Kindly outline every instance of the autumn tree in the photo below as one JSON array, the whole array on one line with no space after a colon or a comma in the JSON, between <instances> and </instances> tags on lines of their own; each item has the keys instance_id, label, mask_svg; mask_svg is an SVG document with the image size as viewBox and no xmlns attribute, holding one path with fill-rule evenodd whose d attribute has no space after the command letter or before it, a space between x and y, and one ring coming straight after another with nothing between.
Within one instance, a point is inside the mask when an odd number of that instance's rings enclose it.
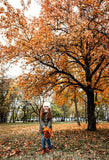
<instances>
[{"instance_id":1,"label":"autumn tree","mask_svg":"<svg viewBox=\"0 0 109 160\"><path fill-rule=\"evenodd\" d=\"M30 65L32 69L30 73L25 75L24 77L20 77L20 84L25 92L25 96L32 98L32 95L39 95L43 93L51 90L57 85L64 86L64 88L71 86L84 90L87 96L88 106L87 104L88 120L88 130L96 130L95 105L94 95L96 90L103 91L107 88L108 76L109 73L108 68L108 38L109 40L108 31L108 0L102 0L59 0L56 1L52 0L43 0L41 3L41 11L39 19L34 18L29 20L25 17L24 12L25 6L22 2L23 10L16 10L5 0L0 2L6 7L0 7L0 17L1 21L0 26L3 32L7 39L8 45L6 46L1 46L1 55L4 60L9 60L13 58L22 57L26 59L26 65Z\"/></svg>"},{"instance_id":2,"label":"autumn tree","mask_svg":"<svg viewBox=\"0 0 109 160\"><path fill-rule=\"evenodd\" d=\"M96 121L94 113L95 109L94 96L94 91L99 90L103 91L107 87L108 75L108 58L107 60L108 52L107 44L108 40L108 27L107 16L108 16L106 7L107 1L92 1L62 1L57 1L55 2L51 0L45 0L42 4L42 10L40 18L40 26L39 31L40 42L36 44L37 48L41 47L34 56L34 58L45 66L47 66L46 69L49 68L49 75L47 71L47 74L52 80L47 82L55 84L63 84L67 87L69 85L77 86L83 89L87 95L88 105L87 112L88 110L88 130L96 130ZM74 9L77 5L77 11L75 14ZM55 74L55 83L52 79Z\"/></svg>"}]
</instances>

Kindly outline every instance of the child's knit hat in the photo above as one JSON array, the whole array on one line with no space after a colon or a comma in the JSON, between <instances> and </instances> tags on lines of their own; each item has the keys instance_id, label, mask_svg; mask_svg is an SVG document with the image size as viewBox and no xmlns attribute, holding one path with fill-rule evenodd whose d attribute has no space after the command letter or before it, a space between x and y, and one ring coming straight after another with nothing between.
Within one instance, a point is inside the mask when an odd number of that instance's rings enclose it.
<instances>
[{"instance_id":1,"label":"child's knit hat","mask_svg":"<svg viewBox=\"0 0 109 160\"><path fill-rule=\"evenodd\" d=\"M43 107L46 106L48 106L50 109L50 102L44 102Z\"/></svg>"}]
</instances>

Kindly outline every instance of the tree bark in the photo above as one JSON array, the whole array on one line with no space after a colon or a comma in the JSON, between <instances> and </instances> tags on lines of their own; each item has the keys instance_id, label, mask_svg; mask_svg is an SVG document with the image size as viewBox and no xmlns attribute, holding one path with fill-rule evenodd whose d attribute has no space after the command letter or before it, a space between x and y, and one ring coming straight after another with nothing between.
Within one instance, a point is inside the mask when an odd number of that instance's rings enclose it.
<instances>
[{"instance_id":1,"label":"tree bark","mask_svg":"<svg viewBox=\"0 0 109 160\"><path fill-rule=\"evenodd\" d=\"M13 117L13 123L15 123L15 114L14 116L15 112L14 114L15 109L13 107L13 115L12 113Z\"/></svg>"},{"instance_id":2,"label":"tree bark","mask_svg":"<svg viewBox=\"0 0 109 160\"><path fill-rule=\"evenodd\" d=\"M85 121L87 124L87 103L86 96L84 101L85 103Z\"/></svg>"},{"instance_id":3,"label":"tree bark","mask_svg":"<svg viewBox=\"0 0 109 160\"><path fill-rule=\"evenodd\" d=\"M15 114L15 122L17 120L18 114L20 107L18 107Z\"/></svg>"},{"instance_id":4,"label":"tree bark","mask_svg":"<svg viewBox=\"0 0 109 160\"><path fill-rule=\"evenodd\" d=\"M76 94L75 92L74 98L75 108L77 120L77 123L80 127L81 125L79 119L79 115L77 107L77 103Z\"/></svg>"},{"instance_id":5,"label":"tree bark","mask_svg":"<svg viewBox=\"0 0 109 160\"><path fill-rule=\"evenodd\" d=\"M6 115L2 114L4 115L0 114L0 123L7 123L7 115Z\"/></svg>"},{"instance_id":6,"label":"tree bark","mask_svg":"<svg viewBox=\"0 0 109 160\"><path fill-rule=\"evenodd\" d=\"M88 122L88 126L87 130L94 131L96 130L96 124L95 111L94 97L94 91L90 89L91 90L88 90L87 94L88 104L87 108Z\"/></svg>"}]
</instances>

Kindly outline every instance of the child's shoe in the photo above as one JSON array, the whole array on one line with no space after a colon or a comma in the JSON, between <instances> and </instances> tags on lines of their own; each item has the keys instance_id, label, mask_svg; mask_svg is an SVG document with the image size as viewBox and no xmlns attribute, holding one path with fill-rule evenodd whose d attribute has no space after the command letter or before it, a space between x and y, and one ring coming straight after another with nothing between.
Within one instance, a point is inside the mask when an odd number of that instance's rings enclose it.
<instances>
[{"instance_id":1,"label":"child's shoe","mask_svg":"<svg viewBox=\"0 0 109 160\"><path fill-rule=\"evenodd\" d=\"M42 154L45 154L45 148L42 148Z\"/></svg>"},{"instance_id":2,"label":"child's shoe","mask_svg":"<svg viewBox=\"0 0 109 160\"><path fill-rule=\"evenodd\" d=\"M52 148L49 148L49 153L52 153L53 152Z\"/></svg>"}]
</instances>

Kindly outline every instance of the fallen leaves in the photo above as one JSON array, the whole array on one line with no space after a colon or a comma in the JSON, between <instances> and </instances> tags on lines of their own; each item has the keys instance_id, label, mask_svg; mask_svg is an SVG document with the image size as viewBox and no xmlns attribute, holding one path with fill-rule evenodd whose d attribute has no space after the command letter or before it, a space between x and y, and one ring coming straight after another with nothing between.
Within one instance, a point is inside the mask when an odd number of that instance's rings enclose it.
<instances>
[{"instance_id":1,"label":"fallen leaves","mask_svg":"<svg viewBox=\"0 0 109 160\"><path fill-rule=\"evenodd\" d=\"M53 155L51 155L57 159L58 159L60 155L63 159L67 157L75 157L76 160L78 156L84 159L106 159L108 155L109 151L109 123L101 124L97 124L97 127L98 131L92 132L90 132L86 130L87 126L86 124L82 124L80 128L77 124L73 123L67 123L69 124L61 123L59 124L53 124L53 127L54 135L51 141L54 147L53 148ZM3 128L0 128L0 133L1 133L0 140L0 158L7 158L11 157L19 159L27 158L28 159L34 159L39 156L40 158L41 148L41 136L38 130L39 129L39 125L33 124L26 124L22 125L18 124L20 125L0 125L5 128L4 131L3 130ZM1 130L4 133L2 134ZM12 128L13 132L11 130Z\"/></svg>"}]
</instances>

